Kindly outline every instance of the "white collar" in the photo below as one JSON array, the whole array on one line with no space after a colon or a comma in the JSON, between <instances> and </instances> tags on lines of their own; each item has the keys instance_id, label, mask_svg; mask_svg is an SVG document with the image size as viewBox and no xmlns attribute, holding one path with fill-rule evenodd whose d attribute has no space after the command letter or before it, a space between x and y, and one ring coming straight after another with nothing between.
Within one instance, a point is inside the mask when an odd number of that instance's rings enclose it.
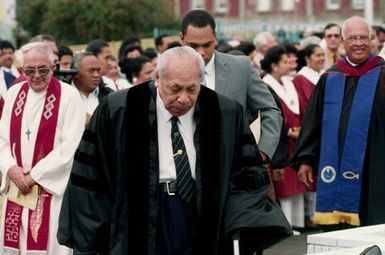
<instances>
[{"instance_id":1,"label":"white collar","mask_svg":"<svg viewBox=\"0 0 385 255\"><path fill-rule=\"evenodd\" d=\"M8 73L12 73L12 70L4 66L2 66L1 69L8 72Z\"/></svg>"},{"instance_id":2,"label":"white collar","mask_svg":"<svg viewBox=\"0 0 385 255\"><path fill-rule=\"evenodd\" d=\"M96 97L98 97L99 93L99 86L98 86L88 95L92 95L91 94L95 96ZM71 85L77 89L78 89L79 92L82 98L87 98L84 94L84 93L79 90L75 84L73 80L71 83Z\"/></svg>"},{"instance_id":3,"label":"white collar","mask_svg":"<svg viewBox=\"0 0 385 255\"><path fill-rule=\"evenodd\" d=\"M354 67L358 66L360 64L356 64L350 61L348 57L346 55L346 59L348 63Z\"/></svg>"},{"instance_id":4,"label":"white collar","mask_svg":"<svg viewBox=\"0 0 385 255\"><path fill-rule=\"evenodd\" d=\"M215 74L215 64L214 66L215 58L215 52L212 56L212 57L205 67L205 73L206 71L208 75L212 75Z\"/></svg>"},{"instance_id":5,"label":"white collar","mask_svg":"<svg viewBox=\"0 0 385 255\"><path fill-rule=\"evenodd\" d=\"M305 77L307 79L314 85L316 85L321 75L323 74L324 70L322 70L319 72L318 72L311 68L307 66L304 66L298 73L297 75L301 75Z\"/></svg>"},{"instance_id":6,"label":"white collar","mask_svg":"<svg viewBox=\"0 0 385 255\"><path fill-rule=\"evenodd\" d=\"M293 83L292 82L292 77L286 76L281 77L282 83L284 84L280 84L274 77L269 74L266 74L263 79L263 80L268 86L272 88L274 92L278 95L278 97L282 99L289 109L293 112L298 115L300 112L299 101L298 96Z\"/></svg>"}]
</instances>

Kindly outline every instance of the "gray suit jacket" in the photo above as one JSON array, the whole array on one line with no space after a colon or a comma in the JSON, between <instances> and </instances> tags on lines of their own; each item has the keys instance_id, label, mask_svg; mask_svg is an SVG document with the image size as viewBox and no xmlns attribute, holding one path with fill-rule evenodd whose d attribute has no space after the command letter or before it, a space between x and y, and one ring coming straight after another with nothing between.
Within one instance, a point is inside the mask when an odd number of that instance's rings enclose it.
<instances>
[{"instance_id":1,"label":"gray suit jacket","mask_svg":"<svg viewBox=\"0 0 385 255\"><path fill-rule=\"evenodd\" d=\"M282 125L282 117L280 111L275 102L273 97L264 83L258 76L256 72L250 65L250 60L246 57L227 54L215 51L215 88L216 92L227 96L237 101L246 109L250 123L256 119L259 113L261 117L261 134L258 146L260 150L264 152L271 159L275 151L278 144Z\"/></svg>"}]
</instances>

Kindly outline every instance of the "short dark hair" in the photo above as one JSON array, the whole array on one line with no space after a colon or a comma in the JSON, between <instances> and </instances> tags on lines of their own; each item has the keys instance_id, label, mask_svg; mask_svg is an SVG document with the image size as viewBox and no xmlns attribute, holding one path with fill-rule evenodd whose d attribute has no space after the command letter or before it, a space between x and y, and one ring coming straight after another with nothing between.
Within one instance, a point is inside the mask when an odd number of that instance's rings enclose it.
<instances>
[{"instance_id":1,"label":"short dark hair","mask_svg":"<svg viewBox=\"0 0 385 255\"><path fill-rule=\"evenodd\" d=\"M142 55L147 57L151 59L151 60L157 57L157 53L154 48L147 48L143 51Z\"/></svg>"},{"instance_id":2,"label":"short dark hair","mask_svg":"<svg viewBox=\"0 0 385 255\"><path fill-rule=\"evenodd\" d=\"M262 60L260 61L261 67L262 69L268 73L271 73L272 70L271 65L274 63L278 64L281 59L282 55L287 53L285 48L281 45L277 45L270 48L269 49Z\"/></svg>"},{"instance_id":3,"label":"short dark hair","mask_svg":"<svg viewBox=\"0 0 385 255\"><path fill-rule=\"evenodd\" d=\"M11 48L14 53L15 49L13 45L9 41L5 40L0 40L0 50L3 49L7 49Z\"/></svg>"},{"instance_id":4,"label":"short dark hair","mask_svg":"<svg viewBox=\"0 0 385 255\"><path fill-rule=\"evenodd\" d=\"M375 32L378 37L379 35L379 33L385 33L385 28L381 26L375 25L371 26L371 27Z\"/></svg>"},{"instance_id":5,"label":"short dark hair","mask_svg":"<svg viewBox=\"0 0 385 255\"><path fill-rule=\"evenodd\" d=\"M171 41L173 42L169 43L167 49L171 49L171 48L183 46L182 45L179 41Z\"/></svg>"},{"instance_id":6,"label":"short dark hair","mask_svg":"<svg viewBox=\"0 0 385 255\"><path fill-rule=\"evenodd\" d=\"M140 39L136 37L130 36L128 37L126 37L122 42L118 52L118 56L119 60L122 58L126 57L126 53L125 52L126 48L130 45L134 46L138 46L141 48L140 52L142 52L142 48Z\"/></svg>"},{"instance_id":7,"label":"short dark hair","mask_svg":"<svg viewBox=\"0 0 385 255\"><path fill-rule=\"evenodd\" d=\"M90 41L87 45L85 51L87 51L91 52L96 56L101 52L102 48L107 47L109 47L109 45L105 40L101 39L97 39Z\"/></svg>"},{"instance_id":8,"label":"short dark hair","mask_svg":"<svg viewBox=\"0 0 385 255\"><path fill-rule=\"evenodd\" d=\"M192 25L194 27L202 28L207 26L208 24L212 29L215 34L215 32L216 26L215 21L212 15L206 11L202 10L193 10L189 12L188 12L183 19L181 25L181 30L182 34L186 34L188 25Z\"/></svg>"},{"instance_id":9,"label":"short dark hair","mask_svg":"<svg viewBox=\"0 0 385 255\"><path fill-rule=\"evenodd\" d=\"M62 45L58 47L58 56L59 60L63 57L61 56L70 55L68 56L73 56L73 52L69 47L65 45Z\"/></svg>"},{"instance_id":10,"label":"short dark hair","mask_svg":"<svg viewBox=\"0 0 385 255\"><path fill-rule=\"evenodd\" d=\"M234 49L238 50L244 53L244 55L249 56L252 52L256 50L256 48L254 44L250 42L246 42L248 41L244 42L241 42L238 46L237 45Z\"/></svg>"},{"instance_id":11,"label":"short dark hair","mask_svg":"<svg viewBox=\"0 0 385 255\"><path fill-rule=\"evenodd\" d=\"M163 38L168 37L170 36L167 34L162 34L160 35L159 36L155 38L154 42L156 47L162 45L163 43Z\"/></svg>"},{"instance_id":12,"label":"short dark hair","mask_svg":"<svg viewBox=\"0 0 385 255\"><path fill-rule=\"evenodd\" d=\"M285 43L281 45L285 48L287 54L293 54L297 55L298 54L298 50L294 45L293 43Z\"/></svg>"},{"instance_id":13,"label":"short dark hair","mask_svg":"<svg viewBox=\"0 0 385 255\"><path fill-rule=\"evenodd\" d=\"M127 54L130 52L132 52L136 50L140 52L141 56L143 52L143 50L141 46L134 45L132 44L128 44L125 48L123 52L124 56L127 57Z\"/></svg>"},{"instance_id":14,"label":"short dark hair","mask_svg":"<svg viewBox=\"0 0 385 255\"><path fill-rule=\"evenodd\" d=\"M335 23L329 23L324 27L322 36L325 37L325 31L333 27L337 27L339 29L340 33L341 36L342 31L341 27L337 24Z\"/></svg>"},{"instance_id":15,"label":"short dark hair","mask_svg":"<svg viewBox=\"0 0 385 255\"><path fill-rule=\"evenodd\" d=\"M218 43L216 46L216 50L220 52L227 53L229 51L233 49L233 47L227 43Z\"/></svg>"},{"instance_id":16,"label":"short dark hair","mask_svg":"<svg viewBox=\"0 0 385 255\"><path fill-rule=\"evenodd\" d=\"M131 83L133 82L133 77L138 75L142 69L145 63L149 62L150 63L151 63L151 59L145 56L138 56L140 57L130 58L123 58L119 61L119 65L121 69L121 72L125 74L128 81Z\"/></svg>"},{"instance_id":17,"label":"short dark hair","mask_svg":"<svg viewBox=\"0 0 385 255\"><path fill-rule=\"evenodd\" d=\"M317 44L309 44L303 49L298 52L297 57L297 64L298 62L297 71L298 71L303 67L307 65L306 61L306 57L310 57L314 52L315 49L317 48L321 48L321 46Z\"/></svg>"}]
</instances>

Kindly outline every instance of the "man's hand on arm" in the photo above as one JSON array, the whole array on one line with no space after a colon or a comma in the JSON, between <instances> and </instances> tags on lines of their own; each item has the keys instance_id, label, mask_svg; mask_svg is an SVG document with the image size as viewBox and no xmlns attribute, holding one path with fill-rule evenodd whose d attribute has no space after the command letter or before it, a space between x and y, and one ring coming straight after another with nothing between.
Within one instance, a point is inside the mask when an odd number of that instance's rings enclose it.
<instances>
[{"instance_id":1,"label":"man's hand on arm","mask_svg":"<svg viewBox=\"0 0 385 255\"><path fill-rule=\"evenodd\" d=\"M23 169L24 168L15 165L15 166L10 167L9 171L8 169L8 174L9 178L13 181L23 194L27 194L30 190L32 186L30 186L24 174Z\"/></svg>"},{"instance_id":2,"label":"man's hand on arm","mask_svg":"<svg viewBox=\"0 0 385 255\"><path fill-rule=\"evenodd\" d=\"M310 187L311 183L313 183L313 177L312 166L311 166L307 164L301 164L299 169L298 174L299 181L303 183L305 186Z\"/></svg>"}]
</instances>

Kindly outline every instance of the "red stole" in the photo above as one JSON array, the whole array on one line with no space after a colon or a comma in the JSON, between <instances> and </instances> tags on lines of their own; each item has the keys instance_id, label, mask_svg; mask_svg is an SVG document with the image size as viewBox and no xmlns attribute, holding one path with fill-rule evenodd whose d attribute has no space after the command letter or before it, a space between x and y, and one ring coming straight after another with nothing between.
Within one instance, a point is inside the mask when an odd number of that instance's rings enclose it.
<instances>
[{"instance_id":1,"label":"red stole","mask_svg":"<svg viewBox=\"0 0 385 255\"><path fill-rule=\"evenodd\" d=\"M354 67L349 64L344 60L340 59L336 62L335 66L344 71L342 72L347 76L351 76L355 77L364 75L365 74L374 68L379 62L383 61L382 57L376 56L375 56L371 58L370 57L368 61L358 68ZM334 73L333 71L329 71L326 73Z\"/></svg>"},{"instance_id":2,"label":"red stole","mask_svg":"<svg viewBox=\"0 0 385 255\"><path fill-rule=\"evenodd\" d=\"M52 77L48 86L43 109L35 143L32 165L32 170L36 163L41 159L48 155L52 150L54 145L54 141L57 124L61 94L61 86L57 79ZM39 186L39 196L37 205L35 210L29 210L27 242L27 251L46 251L48 243L50 207L51 195ZM21 87L14 103L11 115L10 130L10 143L13 155L16 158L18 166L23 166L21 154L21 135L25 134L21 132L23 114L29 87L25 82ZM20 242L21 219L23 207L10 201L7 201L5 219L4 240L5 254L14 254L19 252Z\"/></svg>"},{"instance_id":3,"label":"red stole","mask_svg":"<svg viewBox=\"0 0 385 255\"><path fill-rule=\"evenodd\" d=\"M0 94L0 120L1 118L4 105L4 100Z\"/></svg>"}]
</instances>

